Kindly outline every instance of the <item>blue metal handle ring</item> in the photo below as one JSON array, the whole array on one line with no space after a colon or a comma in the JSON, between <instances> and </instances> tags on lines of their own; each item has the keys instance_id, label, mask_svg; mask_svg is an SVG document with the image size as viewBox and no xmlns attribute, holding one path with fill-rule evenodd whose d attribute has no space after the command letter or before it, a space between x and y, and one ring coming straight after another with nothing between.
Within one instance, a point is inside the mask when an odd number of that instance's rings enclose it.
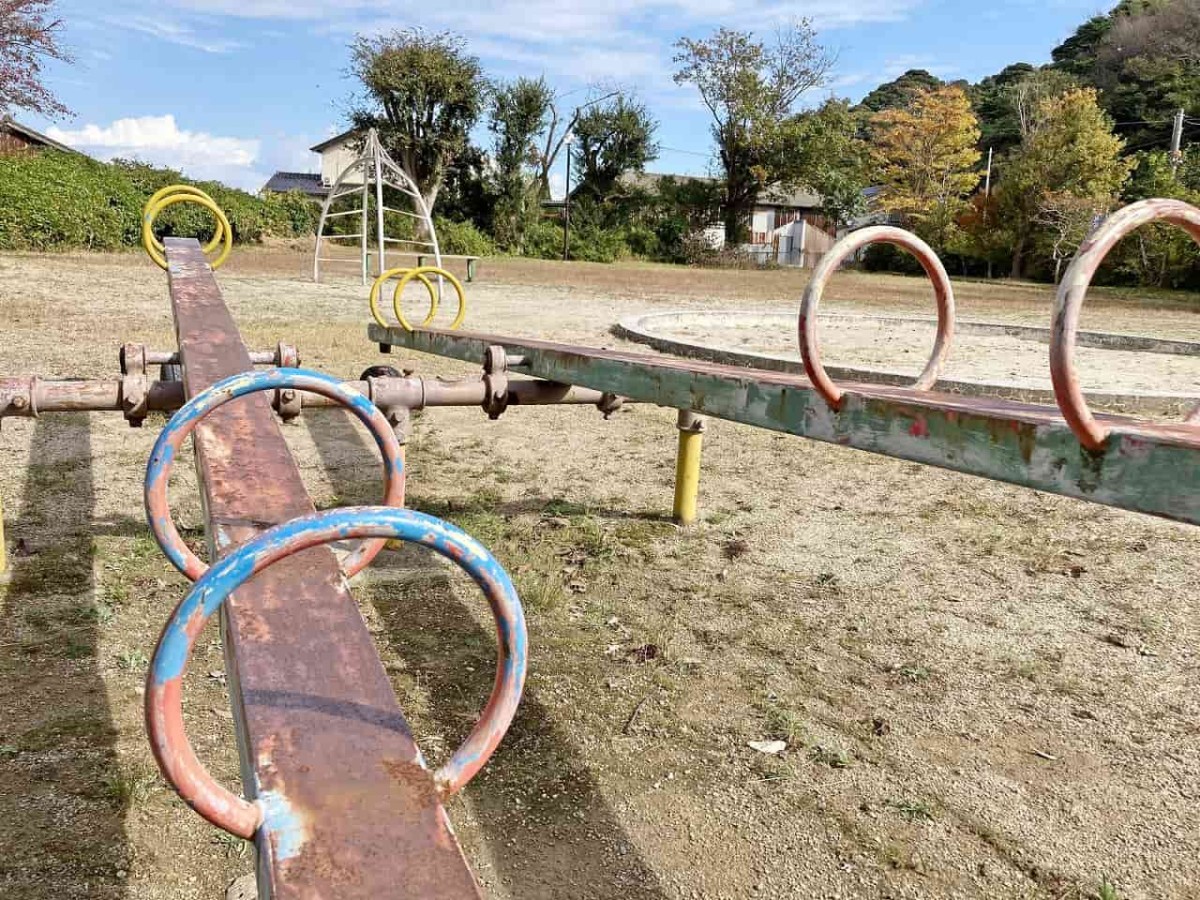
<instances>
[{"instance_id":1,"label":"blue metal handle ring","mask_svg":"<svg viewBox=\"0 0 1200 900\"><path fill-rule=\"evenodd\" d=\"M386 480L385 504L400 507L404 501L404 479L403 452L387 419L368 398L334 377L315 371L296 368L276 368L255 372L240 373L217 382L191 399L175 413L158 437L148 463L145 481L145 506L148 523L157 542L174 566L195 582L207 568L182 539L171 518L167 492L171 470L179 450L201 419L220 406L247 394L278 389L292 389L320 394L340 402L369 429L383 457ZM387 544L381 539L366 542L343 560L343 571L349 577L361 571Z\"/></svg>"},{"instance_id":2,"label":"blue metal handle ring","mask_svg":"<svg viewBox=\"0 0 1200 900\"><path fill-rule=\"evenodd\" d=\"M393 507L349 507L305 516L268 529L212 565L172 613L155 649L147 679L145 714L150 745L164 777L190 806L215 825L243 838L251 838L259 827L274 828L271 804L261 799L253 803L235 795L213 779L196 757L186 735L182 711L182 679L193 647L206 622L240 585L268 566L293 553L335 541L376 537L417 543L438 552L464 570L484 592L497 625L498 655L496 678L487 706L467 738L432 778L439 793L445 797L461 789L481 769L504 736L516 712L525 681L527 657L527 633L523 611L513 583L503 567L483 545L456 526L426 514ZM414 762L425 768L419 752Z\"/></svg>"}]
</instances>

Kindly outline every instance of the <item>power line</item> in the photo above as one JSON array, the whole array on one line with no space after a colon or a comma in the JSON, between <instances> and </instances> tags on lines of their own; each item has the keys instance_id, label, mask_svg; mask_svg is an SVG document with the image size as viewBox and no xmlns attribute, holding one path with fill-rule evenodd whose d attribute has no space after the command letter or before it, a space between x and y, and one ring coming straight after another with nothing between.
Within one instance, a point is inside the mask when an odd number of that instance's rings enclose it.
<instances>
[{"instance_id":1,"label":"power line","mask_svg":"<svg viewBox=\"0 0 1200 900\"><path fill-rule=\"evenodd\" d=\"M668 147L659 145L659 150L690 155L706 157L711 157L712 153L706 153L678 148Z\"/></svg>"}]
</instances>

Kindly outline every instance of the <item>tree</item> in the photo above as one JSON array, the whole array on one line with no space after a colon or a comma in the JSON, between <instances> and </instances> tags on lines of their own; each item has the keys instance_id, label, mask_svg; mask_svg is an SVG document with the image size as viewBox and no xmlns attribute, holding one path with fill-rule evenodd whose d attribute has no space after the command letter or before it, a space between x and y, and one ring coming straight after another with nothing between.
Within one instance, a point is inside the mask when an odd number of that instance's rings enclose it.
<instances>
[{"instance_id":1,"label":"tree","mask_svg":"<svg viewBox=\"0 0 1200 900\"><path fill-rule=\"evenodd\" d=\"M1039 71L1027 62L1008 65L996 75L985 77L970 90L981 133L980 145L982 149L992 148L996 153L1001 153L1020 142L1020 129L1013 112L1011 101L1011 86Z\"/></svg>"},{"instance_id":2,"label":"tree","mask_svg":"<svg viewBox=\"0 0 1200 900\"><path fill-rule=\"evenodd\" d=\"M1058 285L1063 264L1074 255L1075 251L1107 210L1097 198L1081 197L1066 191L1046 193L1040 200L1033 221L1047 230L1049 249L1054 265L1053 282ZM1102 198L1106 202L1112 198Z\"/></svg>"},{"instance_id":3,"label":"tree","mask_svg":"<svg viewBox=\"0 0 1200 900\"><path fill-rule=\"evenodd\" d=\"M468 133L482 111L486 83L477 59L467 53L464 39L449 32L430 33L414 28L373 37L360 34L351 45L351 71L363 84L367 97L350 115L355 129L376 128L386 149L416 183L428 207L433 208L448 164L466 148Z\"/></svg>"},{"instance_id":4,"label":"tree","mask_svg":"<svg viewBox=\"0 0 1200 900\"><path fill-rule=\"evenodd\" d=\"M865 96L859 105L872 112L880 112L887 109L908 107L917 95L942 87L942 80L923 69L910 69L892 81L880 85Z\"/></svg>"},{"instance_id":5,"label":"tree","mask_svg":"<svg viewBox=\"0 0 1200 900\"><path fill-rule=\"evenodd\" d=\"M837 225L845 224L865 209L863 191L871 181L869 145L859 137L861 118L851 107L849 101L830 98L817 109L798 114L792 122L793 138L789 145L793 149L790 158L783 161L783 180L802 184L822 197L822 212Z\"/></svg>"},{"instance_id":6,"label":"tree","mask_svg":"<svg viewBox=\"0 0 1200 900\"><path fill-rule=\"evenodd\" d=\"M1120 130L1135 147L1165 147L1170 137L1173 117L1178 108L1195 109L1200 105L1200 0L1165 0L1155 4L1132 8L1122 13L1114 12L1112 24L1097 48L1091 82L1100 90L1106 110L1119 122L1125 123Z\"/></svg>"},{"instance_id":7,"label":"tree","mask_svg":"<svg viewBox=\"0 0 1200 900\"><path fill-rule=\"evenodd\" d=\"M1072 76L1051 68L1042 68L1006 86L1004 96L1013 123L1016 127L1018 139L1024 140L1034 129L1038 111L1044 102L1079 87L1078 82Z\"/></svg>"},{"instance_id":8,"label":"tree","mask_svg":"<svg viewBox=\"0 0 1200 900\"><path fill-rule=\"evenodd\" d=\"M1193 289L1200 283L1200 254L1191 236L1177 227L1164 223L1153 223L1136 231L1120 243L1111 255L1113 266L1121 276L1132 279L1139 284L1148 284L1160 287L1189 287ZM1125 186L1122 199L1127 202L1156 197L1179 199L1194 205L1200 203L1200 155L1193 150L1184 152L1182 160L1176 166L1165 151L1147 151L1134 154L1135 167Z\"/></svg>"},{"instance_id":9,"label":"tree","mask_svg":"<svg viewBox=\"0 0 1200 900\"><path fill-rule=\"evenodd\" d=\"M980 157L976 144L979 137L977 121L966 93L958 86L947 86L916 95L908 109L888 109L873 116L870 125L881 187L880 206L885 210L902 214L935 249L944 250L951 239L955 221L965 204L965 198L979 182L977 167Z\"/></svg>"},{"instance_id":10,"label":"tree","mask_svg":"<svg viewBox=\"0 0 1200 900\"><path fill-rule=\"evenodd\" d=\"M619 94L610 101L592 106L578 116L572 129L575 137L572 154L580 175L576 193L599 203L606 201L613 193L621 176L627 172L641 172L659 153L654 138L658 125L643 104L623 94Z\"/></svg>"},{"instance_id":11,"label":"tree","mask_svg":"<svg viewBox=\"0 0 1200 900\"><path fill-rule=\"evenodd\" d=\"M1098 47L1112 26L1112 15L1101 15L1093 17L1077 28L1075 32L1061 44L1052 50L1051 57L1055 67L1071 75L1088 78L1092 72Z\"/></svg>"},{"instance_id":12,"label":"tree","mask_svg":"<svg viewBox=\"0 0 1200 900\"><path fill-rule=\"evenodd\" d=\"M503 249L521 250L526 224L538 213L541 194L539 140L546 128L554 98L552 90L543 78L533 79L521 77L508 84L498 86L492 93L489 130L493 133L496 193L497 197L493 220L494 237Z\"/></svg>"},{"instance_id":13,"label":"tree","mask_svg":"<svg viewBox=\"0 0 1200 900\"><path fill-rule=\"evenodd\" d=\"M438 197L439 217L456 222L470 222L483 232L493 233L493 217L496 200L488 155L480 148L469 143L446 167Z\"/></svg>"},{"instance_id":14,"label":"tree","mask_svg":"<svg viewBox=\"0 0 1200 900\"><path fill-rule=\"evenodd\" d=\"M722 28L705 40L680 39L677 43L675 83L694 85L712 117L712 130L724 179L723 217L727 241L734 244L744 242L749 217L762 187L780 180L781 166L787 159L789 146L797 133L786 126L796 104L805 93L824 84L833 61L832 54L818 43L810 21L805 19L777 33L770 46L756 39L752 33Z\"/></svg>"},{"instance_id":15,"label":"tree","mask_svg":"<svg viewBox=\"0 0 1200 900\"><path fill-rule=\"evenodd\" d=\"M1200 102L1200 5L1200 0L1123 0L1106 15L1094 17L1079 27L1075 34L1052 52L1055 68L1078 78L1082 83L1098 88L1101 105L1117 122L1116 130L1135 148L1165 147L1171 135L1172 117L1179 108L1195 109Z\"/></svg>"},{"instance_id":16,"label":"tree","mask_svg":"<svg viewBox=\"0 0 1200 900\"><path fill-rule=\"evenodd\" d=\"M15 107L49 117L68 115L69 111L43 84L42 64L47 58L70 63L71 57L57 44L62 25L61 19L50 18L54 0L0 0L0 113Z\"/></svg>"},{"instance_id":17,"label":"tree","mask_svg":"<svg viewBox=\"0 0 1200 900\"><path fill-rule=\"evenodd\" d=\"M1047 202L1065 195L1090 201L1100 213L1113 204L1130 172L1132 162L1122 158L1124 142L1112 132L1112 120L1098 107L1096 90L1086 87L1043 99L1034 109L1025 140L1003 167L999 188L1000 212L1013 234L1012 277L1022 277L1025 253Z\"/></svg>"}]
</instances>

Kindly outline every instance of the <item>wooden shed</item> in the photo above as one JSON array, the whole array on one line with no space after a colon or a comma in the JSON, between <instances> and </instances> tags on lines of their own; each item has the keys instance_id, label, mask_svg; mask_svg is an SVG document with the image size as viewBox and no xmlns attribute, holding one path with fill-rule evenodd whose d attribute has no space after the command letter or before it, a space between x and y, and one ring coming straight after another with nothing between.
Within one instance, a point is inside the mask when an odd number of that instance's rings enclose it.
<instances>
[{"instance_id":1,"label":"wooden shed","mask_svg":"<svg viewBox=\"0 0 1200 900\"><path fill-rule=\"evenodd\" d=\"M7 114L0 118L0 157L39 152L46 149L75 153L79 152L18 122Z\"/></svg>"}]
</instances>

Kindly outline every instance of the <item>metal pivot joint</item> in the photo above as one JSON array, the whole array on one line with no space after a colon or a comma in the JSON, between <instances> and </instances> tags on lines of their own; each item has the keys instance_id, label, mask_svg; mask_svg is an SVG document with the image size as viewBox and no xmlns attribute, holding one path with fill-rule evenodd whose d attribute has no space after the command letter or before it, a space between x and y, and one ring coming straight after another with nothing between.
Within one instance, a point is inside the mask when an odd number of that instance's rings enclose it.
<instances>
[{"instance_id":1,"label":"metal pivot joint","mask_svg":"<svg viewBox=\"0 0 1200 900\"><path fill-rule=\"evenodd\" d=\"M148 363L145 345L128 343L121 348L119 355L120 366L123 373L120 386L121 410L130 427L141 428L149 409L148 404L149 380L146 372Z\"/></svg>"},{"instance_id":2,"label":"metal pivot joint","mask_svg":"<svg viewBox=\"0 0 1200 900\"><path fill-rule=\"evenodd\" d=\"M485 387L485 394L482 407L491 420L497 420L505 411L509 405L508 358L505 348L500 345L489 345L486 350L483 362L483 380Z\"/></svg>"},{"instance_id":3,"label":"metal pivot joint","mask_svg":"<svg viewBox=\"0 0 1200 900\"><path fill-rule=\"evenodd\" d=\"M38 376L33 376L26 378L18 378L0 379L0 423L7 416L37 418L38 412L36 400Z\"/></svg>"},{"instance_id":4,"label":"metal pivot joint","mask_svg":"<svg viewBox=\"0 0 1200 900\"><path fill-rule=\"evenodd\" d=\"M596 405L597 409L601 412L604 419L607 420L614 414L623 408L625 400L622 396L608 392L604 392Z\"/></svg>"}]
</instances>

